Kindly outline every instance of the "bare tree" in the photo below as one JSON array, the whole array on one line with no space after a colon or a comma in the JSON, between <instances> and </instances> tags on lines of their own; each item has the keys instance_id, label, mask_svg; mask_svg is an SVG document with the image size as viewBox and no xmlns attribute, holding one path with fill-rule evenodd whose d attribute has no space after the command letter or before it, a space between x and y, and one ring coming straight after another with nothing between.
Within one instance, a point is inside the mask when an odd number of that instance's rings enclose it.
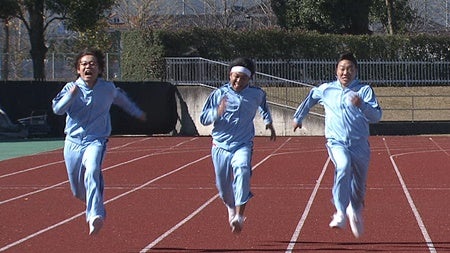
<instances>
[{"instance_id":1,"label":"bare tree","mask_svg":"<svg viewBox=\"0 0 450 253\"><path fill-rule=\"evenodd\" d=\"M220 29L227 28L258 28L272 26L275 22L275 17L270 6L270 0L249 1L235 0L131 0L117 0L115 8L113 10L113 15L117 15L123 23L118 27L131 28L180 28L193 27L216 28Z\"/></svg>"},{"instance_id":2,"label":"bare tree","mask_svg":"<svg viewBox=\"0 0 450 253\"><path fill-rule=\"evenodd\" d=\"M185 1L183 5L183 14L180 20L180 26L193 26L211 28L227 29L230 28L234 29L239 28L257 28L273 26L275 22L276 18L270 6L270 0L251 1L233 0L201 0L193 1Z\"/></svg>"},{"instance_id":3,"label":"bare tree","mask_svg":"<svg viewBox=\"0 0 450 253\"><path fill-rule=\"evenodd\" d=\"M173 5L167 5L165 1L155 0L117 0L116 5L113 10L114 14L118 16L121 21L124 28L140 29L151 28L166 28L170 27L173 23L173 15L169 15L177 8Z\"/></svg>"},{"instance_id":4,"label":"bare tree","mask_svg":"<svg viewBox=\"0 0 450 253\"><path fill-rule=\"evenodd\" d=\"M9 56L8 54L10 37L9 23L9 18L4 18L3 21L4 21L4 25L3 28L5 36L3 48L2 67L1 78L4 80L8 80L9 76Z\"/></svg>"},{"instance_id":5,"label":"bare tree","mask_svg":"<svg viewBox=\"0 0 450 253\"><path fill-rule=\"evenodd\" d=\"M450 0L409 0L409 4L416 14L416 18L409 26L409 30L419 32L433 33L448 32L450 24L450 14L449 16L450 8Z\"/></svg>"},{"instance_id":6,"label":"bare tree","mask_svg":"<svg viewBox=\"0 0 450 253\"><path fill-rule=\"evenodd\" d=\"M0 17L3 21L3 27L5 38L4 36L3 50L2 67L2 71L1 75L4 80L8 80L9 70L9 58L8 51L9 53L10 33L10 20L14 18L14 17L19 11L15 4L12 0L2 0L1 3L3 7L1 8L0 9Z\"/></svg>"},{"instance_id":7,"label":"bare tree","mask_svg":"<svg viewBox=\"0 0 450 253\"><path fill-rule=\"evenodd\" d=\"M56 20L66 20L70 29L78 31L83 31L90 28L96 24L98 20L102 20L104 11L112 5L112 0L98 0L94 1L88 0L17 0L15 1L9 1L17 12L14 16L23 23L28 33L30 44L30 54L32 58L34 79L40 81L45 80L45 59L47 51L45 32L50 23ZM3 4L9 0L2 0L0 7L0 14L8 7Z\"/></svg>"},{"instance_id":8,"label":"bare tree","mask_svg":"<svg viewBox=\"0 0 450 253\"><path fill-rule=\"evenodd\" d=\"M2 63L2 79L7 80L14 80L21 79L25 77L31 78L33 73L24 71L24 68L22 67L31 63L29 53L30 44L29 40L26 35L26 31L19 19L11 18L13 19L8 19L7 27L3 27L3 29L7 29L7 33L2 33L2 50L3 54Z\"/></svg>"}]
</instances>

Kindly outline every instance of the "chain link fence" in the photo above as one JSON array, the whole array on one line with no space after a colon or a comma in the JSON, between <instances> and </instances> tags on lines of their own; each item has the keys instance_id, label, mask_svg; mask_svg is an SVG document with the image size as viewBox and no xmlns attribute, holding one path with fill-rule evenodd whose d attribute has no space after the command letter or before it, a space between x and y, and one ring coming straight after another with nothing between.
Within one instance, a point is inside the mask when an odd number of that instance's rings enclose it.
<instances>
[{"instance_id":1,"label":"chain link fence","mask_svg":"<svg viewBox=\"0 0 450 253\"><path fill-rule=\"evenodd\" d=\"M33 80L33 65L31 57L27 54L0 54L0 80L18 81ZM74 64L76 54L48 53L44 63L46 72L46 80L51 81L66 81L74 79L77 75ZM110 80L121 80L120 65L120 54L116 53L105 53L105 59L106 63L104 77Z\"/></svg>"}]
</instances>

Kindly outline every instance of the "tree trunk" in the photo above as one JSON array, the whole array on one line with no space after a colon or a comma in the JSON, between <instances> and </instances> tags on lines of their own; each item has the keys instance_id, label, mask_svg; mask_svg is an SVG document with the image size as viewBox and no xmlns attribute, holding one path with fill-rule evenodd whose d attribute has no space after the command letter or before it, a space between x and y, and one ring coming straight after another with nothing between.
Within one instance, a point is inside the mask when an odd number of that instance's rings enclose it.
<instances>
[{"instance_id":1,"label":"tree trunk","mask_svg":"<svg viewBox=\"0 0 450 253\"><path fill-rule=\"evenodd\" d=\"M37 0L28 6L28 10L30 18L30 25L28 33L30 38L31 48L30 52L32 59L33 64L34 80L39 81L45 81L45 58L47 51L47 47L45 46L44 29L44 19L43 15L44 9L44 0Z\"/></svg>"},{"instance_id":2,"label":"tree trunk","mask_svg":"<svg viewBox=\"0 0 450 253\"><path fill-rule=\"evenodd\" d=\"M5 18L4 21L4 34L5 34L3 51L2 66L2 68L1 79L6 80L10 79L9 78L9 53L8 55L9 49L9 22L8 18Z\"/></svg>"},{"instance_id":3,"label":"tree trunk","mask_svg":"<svg viewBox=\"0 0 450 253\"><path fill-rule=\"evenodd\" d=\"M387 12L387 22L388 22L387 26L388 34L393 35L395 31L394 32L393 17L393 0L385 0L386 4Z\"/></svg>"}]
</instances>

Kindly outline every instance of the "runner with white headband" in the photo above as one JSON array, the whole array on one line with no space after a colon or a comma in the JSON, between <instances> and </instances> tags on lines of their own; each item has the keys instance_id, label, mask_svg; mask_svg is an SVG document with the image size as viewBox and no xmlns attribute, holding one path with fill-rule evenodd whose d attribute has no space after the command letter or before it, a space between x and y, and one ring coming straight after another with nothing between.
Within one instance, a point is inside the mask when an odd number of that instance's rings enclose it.
<instances>
[{"instance_id":1,"label":"runner with white headband","mask_svg":"<svg viewBox=\"0 0 450 253\"><path fill-rule=\"evenodd\" d=\"M252 60L245 58L238 58L230 63L229 82L211 93L204 105L200 118L201 124L206 125L213 124L212 136L213 142L212 151L212 160L214 165L216 185L220 196L228 210L228 221L233 233L240 233L245 219L244 213L246 205L253 195L250 190L251 162L253 147L253 140L255 135L254 120L257 110L261 114L267 129L271 130L270 139L275 141L276 135L272 123L272 119L266 99L266 93L260 88L249 84L252 77L255 72L255 65Z\"/></svg>"},{"instance_id":2,"label":"runner with white headband","mask_svg":"<svg viewBox=\"0 0 450 253\"><path fill-rule=\"evenodd\" d=\"M232 67L230 72L236 72L245 73L248 77L252 77L252 73L248 68L241 66L236 66Z\"/></svg>"}]
</instances>

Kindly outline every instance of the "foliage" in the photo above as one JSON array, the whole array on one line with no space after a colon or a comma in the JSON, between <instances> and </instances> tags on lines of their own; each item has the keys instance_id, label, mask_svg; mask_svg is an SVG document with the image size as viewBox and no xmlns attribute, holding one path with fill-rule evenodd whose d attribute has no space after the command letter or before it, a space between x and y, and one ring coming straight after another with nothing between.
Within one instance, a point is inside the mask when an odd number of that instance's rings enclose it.
<instances>
[{"instance_id":1,"label":"foliage","mask_svg":"<svg viewBox=\"0 0 450 253\"><path fill-rule=\"evenodd\" d=\"M0 19L8 19L12 17L17 15L19 12L20 11L18 3L16 0L0 0Z\"/></svg>"},{"instance_id":2,"label":"foliage","mask_svg":"<svg viewBox=\"0 0 450 253\"><path fill-rule=\"evenodd\" d=\"M286 15L288 7L287 4L288 4L288 0L271 0L270 2L272 10L276 16L277 17L278 25L283 28L287 28L287 19Z\"/></svg>"},{"instance_id":3,"label":"foliage","mask_svg":"<svg viewBox=\"0 0 450 253\"><path fill-rule=\"evenodd\" d=\"M350 34L368 34L368 17L370 0L362 0L358 1L346 0L272 0L272 5L279 8L274 10L278 17L284 22L279 25L288 29L293 29L298 28L308 30L317 31L321 33Z\"/></svg>"},{"instance_id":4,"label":"foliage","mask_svg":"<svg viewBox=\"0 0 450 253\"><path fill-rule=\"evenodd\" d=\"M414 21L416 17L414 12L408 4L408 0L395 0L397 1L392 1L393 5L392 7L394 11L392 15L393 23L393 29L399 33L406 33L408 25ZM373 0L373 3L370 9L370 19L374 22L380 22L386 30L388 25L388 18L386 8L385 0Z\"/></svg>"},{"instance_id":5,"label":"foliage","mask_svg":"<svg viewBox=\"0 0 450 253\"><path fill-rule=\"evenodd\" d=\"M164 75L164 57L201 57L209 59L226 61L241 56L245 56L260 60L291 60L295 59L322 60L335 60L340 53L346 51L353 51L359 60L376 60L409 61L413 60L428 61L450 61L450 37L440 35L418 35L414 36L396 35L392 36L382 35L346 35L322 34L297 30L288 31L280 29L249 30L245 32L227 29L222 30L193 28L175 31L152 30L124 32L122 41L123 47L121 63L122 67L122 77L126 80L140 81L149 80L160 80Z\"/></svg>"},{"instance_id":6,"label":"foliage","mask_svg":"<svg viewBox=\"0 0 450 253\"><path fill-rule=\"evenodd\" d=\"M272 7L278 19L279 24L282 28L291 29L300 29L312 31L316 31L320 33L345 34L359 35L364 34L370 34L369 27L369 20L376 22L380 22L386 28L388 20L387 13L387 9L385 0L361 0L357 1L353 0L271 0ZM394 10L393 17L396 32L405 32L408 24L414 20L414 13L407 3L407 0L395 0L393 8Z\"/></svg>"},{"instance_id":7,"label":"foliage","mask_svg":"<svg viewBox=\"0 0 450 253\"><path fill-rule=\"evenodd\" d=\"M46 0L46 7L47 9L64 17L65 22L70 30L77 31L86 31L94 28L98 26L97 21L102 20L105 16L105 11L114 5L114 0L98 0L94 1L90 0Z\"/></svg>"},{"instance_id":8,"label":"foliage","mask_svg":"<svg viewBox=\"0 0 450 253\"><path fill-rule=\"evenodd\" d=\"M161 80L164 75L164 53L161 38L161 32L150 30L134 30L123 34L123 46L121 64L122 62L122 80L136 81Z\"/></svg>"},{"instance_id":9,"label":"foliage","mask_svg":"<svg viewBox=\"0 0 450 253\"><path fill-rule=\"evenodd\" d=\"M79 33L78 39L75 43L74 47L72 50L77 52L81 50L86 47L91 47L98 48L106 52L111 51L112 39L113 34L107 33L109 32L102 28L108 25L104 22L98 22L97 25L91 28L87 28L84 32Z\"/></svg>"}]
</instances>

